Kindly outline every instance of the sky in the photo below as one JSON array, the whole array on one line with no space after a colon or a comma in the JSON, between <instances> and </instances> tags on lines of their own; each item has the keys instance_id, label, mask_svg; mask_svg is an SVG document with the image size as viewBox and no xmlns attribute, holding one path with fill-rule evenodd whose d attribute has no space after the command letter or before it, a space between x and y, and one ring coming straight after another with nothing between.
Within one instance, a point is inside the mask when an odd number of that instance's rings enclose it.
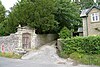
<instances>
[{"instance_id":1,"label":"sky","mask_svg":"<svg viewBox=\"0 0 100 67\"><path fill-rule=\"evenodd\" d=\"M2 3L6 9L6 10L10 10L11 6L12 8L13 6L17 1L18 0L1 0L2 2ZM93 1L96 2L96 0Z\"/></svg>"},{"instance_id":2,"label":"sky","mask_svg":"<svg viewBox=\"0 0 100 67\"><path fill-rule=\"evenodd\" d=\"M6 9L6 10L10 10L11 6L12 8L13 6L17 1L18 0L1 0L2 3Z\"/></svg>"}]
</instances>

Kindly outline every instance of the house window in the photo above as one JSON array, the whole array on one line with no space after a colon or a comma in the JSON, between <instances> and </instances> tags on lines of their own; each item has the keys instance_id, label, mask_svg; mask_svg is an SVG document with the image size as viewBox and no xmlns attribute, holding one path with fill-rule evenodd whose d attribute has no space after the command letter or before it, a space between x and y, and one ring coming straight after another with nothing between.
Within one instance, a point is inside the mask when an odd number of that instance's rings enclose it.
<instances>
[{"instance_id":1,"label":"house window","mask_svg":"<svg viewBox=\"0 0 100 67\"><path fill-rule=\"evenodd\" d=\"M99 13L94 13L92 14L91 15L91 20L92 22L96 22L99 21Z\"/></svg>"}]
</instances>

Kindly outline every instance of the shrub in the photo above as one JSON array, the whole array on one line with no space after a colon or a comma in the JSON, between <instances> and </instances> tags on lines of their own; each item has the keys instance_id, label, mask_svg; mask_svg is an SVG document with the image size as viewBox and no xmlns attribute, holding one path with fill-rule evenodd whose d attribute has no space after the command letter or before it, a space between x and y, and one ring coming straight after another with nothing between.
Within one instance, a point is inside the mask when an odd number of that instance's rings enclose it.
<instances>
[{"instance_id":1,"label":"shrub","mask_svg":"<svg viewBox=\"0 0 100 67\"><path fill-rule=\"evenodd\" d=\"M59 53L60 56L65 58L69 57L75 60L76 60L81 63L85 64L89 64L90 65L91 64L96 65L100 65L100 36L90 36L86 37L78 37L63 39L61 39L61 43L63 43L61 45L62 49Z\"/></svg>"},{"instance_id":2,"label":"shrub","mask_svg":"<svg viewBox=\"0 0 100 67\"><path fill-rule=\"evenodd\" d=\"M67 27L63 27L60 32L59 35L59 37L63 39L68 38L72 37L71 36L71 33Z\"/></svg>"},{"instance_id":3,"label":"shrub","mask_svg":"<svg viewBox=\"0 0 100 67\"><path fill-rule=\"evenodd\" d=\"M100 54L100 36L91 36L87 37L76 37L68 39L65 39L60 42L62 42L62 46L60 47L62 47L62 51L67 52L65 53L70 54L74 52L82 53L91 54Z\"/></svg>"}]
</instances>

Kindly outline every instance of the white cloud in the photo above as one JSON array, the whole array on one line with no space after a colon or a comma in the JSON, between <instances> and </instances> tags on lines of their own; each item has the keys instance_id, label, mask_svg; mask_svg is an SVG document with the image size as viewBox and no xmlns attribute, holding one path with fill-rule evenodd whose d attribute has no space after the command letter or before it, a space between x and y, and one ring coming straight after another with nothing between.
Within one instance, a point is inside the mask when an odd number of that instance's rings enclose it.
<instances>
[{"instance_id":1,"label":"white cloud","mask_svg":"<svg viewBox=\"0 0 100 67\"><path fill-rule=\"evenodd\" d=\"M15 3L16 5L17 0L1 0L2 3L6 9L6 10L10 10L11 6L12 8Z\"/></svg>"}]
</instances>

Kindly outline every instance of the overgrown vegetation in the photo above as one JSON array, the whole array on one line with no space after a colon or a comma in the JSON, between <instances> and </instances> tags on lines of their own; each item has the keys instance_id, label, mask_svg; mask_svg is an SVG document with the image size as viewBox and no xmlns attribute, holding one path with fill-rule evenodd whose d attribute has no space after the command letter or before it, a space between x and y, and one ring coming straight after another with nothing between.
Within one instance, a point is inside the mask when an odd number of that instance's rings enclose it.
<instances>
[{"instance_id":1,"label":"overgrown vegetation","mask_svg":"<svg viewBox=\"0 0 100 67\"><path fill-rule=\"evenodd\" d=\"M13 53L11 52L1 53L0 51L0 57L12 58L16 59L20 59L22 56L23 55Z\"/></svg>"},{"instance_id":2,"label":"overgrown vegetation","mask_svg":"<svg viewBox=\"0 0 100 67\"><path fill-rule=\"evenodd\" d=\"M100 52L100 36L89 36L87 37L76 37L68 39L65 39L61 40L62 44L62 46L61 44L62 50L59 54L61 57L68 58L69 57L75 60L77 60L82 63L89 64L91 64L100 65L100 58L99 60Z\"/></svg>"}]
</instances>

